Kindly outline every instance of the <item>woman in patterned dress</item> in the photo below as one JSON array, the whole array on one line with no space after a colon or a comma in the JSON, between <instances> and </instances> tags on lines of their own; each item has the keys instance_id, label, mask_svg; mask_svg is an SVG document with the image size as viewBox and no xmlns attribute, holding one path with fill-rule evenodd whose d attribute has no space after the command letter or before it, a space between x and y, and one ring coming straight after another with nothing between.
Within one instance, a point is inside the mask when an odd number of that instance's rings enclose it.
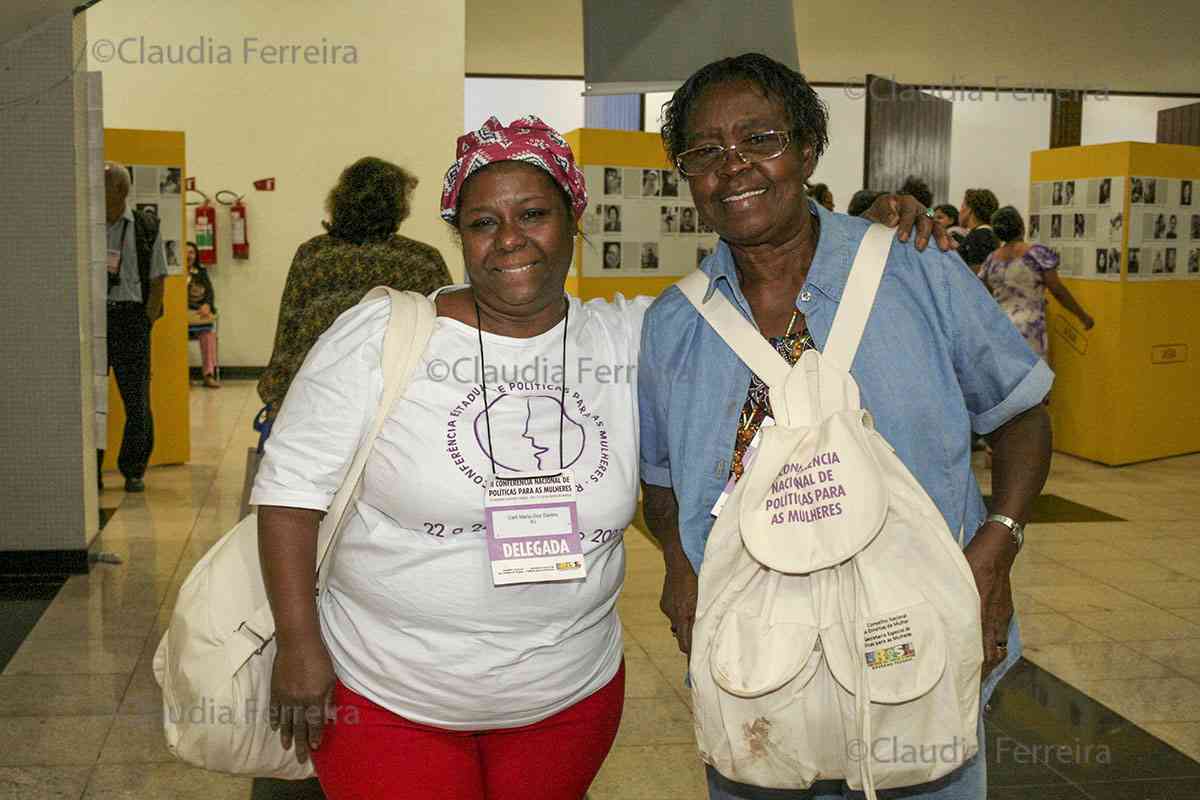
<instances>
[{"instance_id":1,"label":"woman in patterned dress","mask_svg":"<svg viewBox=\"0 0 1200 800\"><path fill-rule=\"evenodd\" d=\"M1079 319L1085 330L1091 330L1095 321L1078 303L1058 276L1059 256L1046 246L1024 242L1024 222L1019 212L1010 205L998 210L992 218L992 229L1003 244L988 257L980 273L981 278L1000 306L1004 310L1035 353L1044 357L1047 349L1045 309L1045 290L1049 290L1062 305Z\"/></svg>"}]
</instances>

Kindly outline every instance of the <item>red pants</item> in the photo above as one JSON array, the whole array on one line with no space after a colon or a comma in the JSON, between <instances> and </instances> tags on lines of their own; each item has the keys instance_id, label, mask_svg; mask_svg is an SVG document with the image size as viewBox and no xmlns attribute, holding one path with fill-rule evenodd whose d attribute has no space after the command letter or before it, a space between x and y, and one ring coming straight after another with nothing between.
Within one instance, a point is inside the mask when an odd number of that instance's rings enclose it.
<instances>
[{"instance_id":1,"label":"red pants","mask_svg":"<svg viewBox=\"0 0 1200 800\"><path fill-rule=\"evenodd\" d=\"M624 664L605 687L573 706L542 721L524 727L474 732L449 731L411 722L379 706L337 682L333 697L337 720L325 728L321 748L311 755L327 800L578 800L582 799L615 740L624 702Z\"/></svg>"}]
</instances>

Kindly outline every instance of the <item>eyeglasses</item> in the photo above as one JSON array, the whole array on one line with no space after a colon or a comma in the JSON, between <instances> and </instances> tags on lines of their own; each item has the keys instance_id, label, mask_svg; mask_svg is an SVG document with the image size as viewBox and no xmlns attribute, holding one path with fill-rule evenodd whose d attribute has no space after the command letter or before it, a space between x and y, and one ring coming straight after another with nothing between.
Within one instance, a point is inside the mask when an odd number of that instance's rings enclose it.
<instances>
[{"instance_id":1,"label":"eyeglasses","mask_svg":"<svg viewBox=\"0 0 1200 800\"><path fill-rule=\"evenodd\" d=\"M727 153L734 152L743 163L750 164L779 157L787 148L791 139L791 133L771 130L752 134L735 144L728 147L714 144L704 145L684 151L677 156L675 163L681 173L689 177L703 175L711 172L724 162Z\"/></svg>"}]
</instances>

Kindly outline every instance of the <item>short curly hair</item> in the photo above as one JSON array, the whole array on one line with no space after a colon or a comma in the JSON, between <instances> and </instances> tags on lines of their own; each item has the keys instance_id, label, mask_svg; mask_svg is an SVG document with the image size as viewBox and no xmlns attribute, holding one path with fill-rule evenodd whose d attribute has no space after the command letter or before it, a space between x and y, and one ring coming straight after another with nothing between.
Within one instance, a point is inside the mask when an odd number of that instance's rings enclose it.
<instances>
[{"instance_id":1,"label":"short curly hair","mask_svg":"<svg viewBox=\"0 0 1200 800\"><path fill-rule=\"evenodd\" d=\"M814 160L818 162L828 144L828 110L804 75L762 54L748 53L713 62L703 67L686 80L663 107L661 134L667 152L672 162L687 146L689 117L696 102L709 87L726 82L744 80L755 83L766 97L780 101L789 115L791 131L812 149Z\"/></svg>"},{"instance_id":2,"label":"short curly hair","mask_svg":"<svg viewBox=\"0 0 1200 800\"><path fill-rule=\"evenodd\" d=\"M330 221L321 223L331 236L356 244L382 242L390 238L411 212L411 195L419 181L416 176L396 164L374 157L364 157L345 168L327 197L325 207L330 216Z\"/></svg>"},{"instance_id":3,"label":"short curly hair","mask_svg":"<svg viewBox=\"0 0 1200 800\"><path fill-rule=\"evenodd\" d=\"M999 207L998 199L991 190L984 188L967 189L964 196L964 203L972 212L980 224L990 224L992 217Z\"/></svg>"},{"instance_id":4,"label":"short curly hair","mask_svg":"<svg viewBox=\"0 0 1200 800\"><path fill-rule=\"evenodd\" d=\"M1001 242L1008 242L1020 240L1024 237L1025 225L1020 213L1014 206L1005 206L996 211L991 217L991 225L994 232Z\"/></svg>"},{"instance_id":5,"label":"short curly hair","mask_svg":"<svg viewBox=\"0 0 1200 800\"><path fill-rule=\"evenodd\" d=\"M933 193L928 183L923 179L915 175L908 175L897 193L900 195L909 195L913 197L920 203L927 208L932 207L933 203Z\"/></svg>"}]
</instances>

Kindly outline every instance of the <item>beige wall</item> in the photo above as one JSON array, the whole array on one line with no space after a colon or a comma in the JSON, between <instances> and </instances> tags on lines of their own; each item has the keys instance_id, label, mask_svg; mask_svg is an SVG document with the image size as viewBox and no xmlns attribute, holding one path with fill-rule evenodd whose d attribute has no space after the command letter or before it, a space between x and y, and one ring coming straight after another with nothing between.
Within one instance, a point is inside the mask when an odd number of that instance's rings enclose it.
<instances>
[{"instance_id":1,"label":"beige wall","mask_svg":"<svg viewBox=\"0 0 1200 800\"><path fill-rule=\"evenodd\" d=\"M1125 91L1200 93L1200 48L1196 44L1196 32L1200 30L1200 4L1192 0L1166 0L1150 5L1114 0L1061 0L1052 3L1027 1L1006 5L984 0L963 0L932 7L925 13L884 0L863 0L848 8L838 3L794 1L800 63L810 80L825 82L860 82L867 72L895 76L901 81L935 85L962 84L973 85L1107 87ZM528 0L515 15L508 5L484 0L467 0L467 72L501 74L583 74L582 1Z\"/></svg>"},{"instance_id":2,"label":"beige wall","mask_svg":"<svg viewBox=\"0 0 1200 800\"><path fill-rule=\"evenodd\" d=\"M474 74L564 75L582 76L583 72L582 0L524 0L520 3L504 3L493 0L466 0L466 72Z\"/></svg>"},{"instance_id":3,"label":"beige wall","mask_svg":"<svg viewBox=\"0 0 1200 800\"><path fill-rule=\"evenodd\" d=\"M438 246L453 271L461 271L461 257L437 215L441 180L463 128L464 10L463 0L434 2L357 0L335 4L313 0L240 2L233 0L167 4L153 0L107 0L88 11L90 69L103 70L105 123L109 127L182 130L186 133L189 172L209 195L222 188L246 194L252 258L243 262L230 259L227 208L218 210L219 262L212 272L220 315L220 360L224 365L261 366L268 363L284 279L297 245L322 231L323 199L343 167L363 155L375 155L401 163L421 177L412 215L400 232ZM214 58L221 58L221 44L231 48L232 65L126 63L119 57L101 61L108 52L100 40L144 37L147 45L210 45ZM357 64L261 63L257 55L244 64L244 40L258 36L259 44L324 44L328 55L335 44L355 46ZM277 177L275 193L254 192L253 179ZM139 45L126 45L127 60L139 61Z\"/></svg>"}]
</instances>

